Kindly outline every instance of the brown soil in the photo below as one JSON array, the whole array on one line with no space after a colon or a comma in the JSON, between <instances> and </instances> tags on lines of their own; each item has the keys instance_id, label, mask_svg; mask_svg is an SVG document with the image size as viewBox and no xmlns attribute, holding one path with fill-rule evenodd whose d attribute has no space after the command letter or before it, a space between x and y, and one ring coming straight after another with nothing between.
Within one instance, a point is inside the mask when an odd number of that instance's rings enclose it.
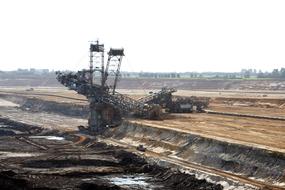
<instances>
[{"instance_id":1,"label":"brown soil","mask_svg":"<svg viewBox=\"0 0 285 190\"><path fill-rule=\"evenodd\" d=\"M200 114L173 114L170 118L163 121L156 121L136 119L130 119L132 121L155 126L169 128L175 130L181 130L222 140L239 143L248 144L256 146L264 146L284 152L285 146L285 130L284 121L279 121L231 116ZM175 94L186 96L205 96L211 98L209 109L215 111L248 114L266 116L272 116L285 117L285 110L282 106L285 102L285 95L281 93L264 91L250 92L252 91L224 91L220 92L216 91L179 91ZM6 89L5 93L0 93L3 95L12 92L23 93L18 96L33 97L40 99L57 102L62 104L62 102L69 104L80 105L89 103L81 96L75 93L75 92L64 89L37 89L28 92L23 89ZM136 97L142 96L147 91L137 90L121 90L122 93L127 93L131 96ZM28 118L24 113L19 116L13 116L22 119ZM83 99L82 101L70 99L69 98ZM41 116L37 113L33 113L37 117ZM75 122L75 119L71 119L70 123ZM63 97L57 97L57 95L61 96ZM46 117L44 114L42 117ZM77 125L82 125L81 123Z\"/></svg>"},{"instance_id":2,"label":"brown soil","mask_svg":"<svg viewBox=\"0 0 285 190\"><path fill-rule=\"evenodd\" d=\"M228 142L242 144L257 147L265 148L267 149L285 153L285 130L284 121L275 121L263 119L247 118L231 116L216 115L200 114L173 114L171 117L162 121L149 120L137 119L131 119L130 121L159 128L166 128L171 129L177 131L182 131L188 133L195 134L210 138Z\"/></svg>"},{"instance_id":3,"label":"brown soil","mask_svg":"<svg viewBox=\"0 0 285 190\"><path fill-rule=\"evenodd\" d=\"M166 129L175 132L191 134L225 143L239 145L277 152L277 154L285 154L285 134L284 121L233 116L202 114L194 113L192 114L171 114L162 121L158 121L139 119L128 119L132 123L136 123L158 129ZM190 91L177 92L178 95L189 96L193 95L206 97L210 97L211 101L209 109L216 111L250 114L254 115L275 116L284 117L282 107L284 100L284 94L278 92L272 92L224 91L220 92ZM42 112L32 112L25 110L19 110L10 106L9 109L6 107L0 110L0 114L13 120L19 120L23 122L38 125L46 128L69 131L76 131L78 125L86 125L86 120L77 119L63 115L58 115L56 110L50 113ZM37 89L27 92L23 90L17 90L17 96L28 98L36 98L40 100L57 103L62 106L67 102L71 107L75 105L87 105L86 100L82 99L75 92L58 89L50 92L48 89ZM170 152L176 150L176 144L167 142L167 134L161 133L166 136L164 141L159 141L164 148L168 148ZM131 92L127 90L121 92L129 94L134 97L139 97L145 92L141 91L133 91ZM140 133L136 133L133 139L141 142L145 142L152 139L140 139ZM43 107L37 111L44 111L46 105L43 102ZM7 91L4 93L7 99L7 94L13 95ZM191 152L188 152L186 156L191 156ZM82 142L86 139L82 138L79 142ZM157 147L157 151L160 151L160 147ZM75 161L70 164L78 164ZM230 164L229 160L225 165ZM45 164L50 164L50 162L45 162Z\"/></svg>"}]
</instances>

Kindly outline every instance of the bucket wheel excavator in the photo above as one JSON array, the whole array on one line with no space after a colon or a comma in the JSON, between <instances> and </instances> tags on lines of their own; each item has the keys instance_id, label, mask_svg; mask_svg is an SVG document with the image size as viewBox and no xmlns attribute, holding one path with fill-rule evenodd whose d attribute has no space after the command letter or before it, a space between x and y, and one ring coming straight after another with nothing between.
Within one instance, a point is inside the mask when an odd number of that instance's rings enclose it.
<instances>
[{"instance_id":1,"label":"bucket wheel excavator","mask_svg":"<svg viewBox=\"0 0 285 190\"><path fill-rule=\"evenodd\" d=\"M104 44L100 44L98 40L96 43L91 43L89 51L90 55L90 62L89 69L79 71L75 73L73 72L63 72L57 71L56 74L59 82L70 89L75 91L80 94L86 96L89 102L90 112L88 122L90 130L96 133L102 133L107 127L119 125L124 117L132 116L153 119L160 119L162 108L170 109L170 113L173 106L172 95L176 90L172 88L164 88L159 92L150 94L150 95L137 100L129 97L116 91L116 89L120 76L120 71L122 60L124 56L124 49L116 49L112 48L106 53L108 54L106 65L104 57L105 51Z\"/></svg>"}]
</instances>

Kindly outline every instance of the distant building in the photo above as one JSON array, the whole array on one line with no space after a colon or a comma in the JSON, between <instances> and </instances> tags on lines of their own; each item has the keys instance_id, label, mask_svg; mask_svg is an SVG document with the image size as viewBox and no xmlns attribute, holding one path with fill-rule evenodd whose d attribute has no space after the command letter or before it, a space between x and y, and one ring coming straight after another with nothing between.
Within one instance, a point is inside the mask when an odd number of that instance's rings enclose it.
<instances>
[{"instance_id":1,"label":"distant building","mask_svg":"<svg viewBox=\"0 0 285 190\"><path fill-rule=\"evenodd\" d=\"M30 71L27 69L23 69L19 68L18 67L17 72L26 73Z\"/></svg>"}]
</instances>

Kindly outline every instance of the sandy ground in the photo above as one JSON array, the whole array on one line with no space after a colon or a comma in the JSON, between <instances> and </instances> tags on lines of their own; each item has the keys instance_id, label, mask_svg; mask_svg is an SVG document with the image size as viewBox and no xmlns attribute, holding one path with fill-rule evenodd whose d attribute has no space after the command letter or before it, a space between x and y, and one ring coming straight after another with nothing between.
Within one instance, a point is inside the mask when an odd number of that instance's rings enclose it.
<instances>
[{"instance_id":1,"label":"sandy ground","mask_svg":"<svg viewBox=\"0 0 285 190\"><path fill-rule=\"evenodd\" d=\"M246 118L239 117L233 116L213 115L205 114L172 114L170 119L166 119L162 121L139 119L131 119L131 122L140 123L142 124L160 128L165 128L182 132L195 134L206 137L223 141L257 147L285 153L285 121L276 121L264 119Z\"/></svg>"}]
</instances>

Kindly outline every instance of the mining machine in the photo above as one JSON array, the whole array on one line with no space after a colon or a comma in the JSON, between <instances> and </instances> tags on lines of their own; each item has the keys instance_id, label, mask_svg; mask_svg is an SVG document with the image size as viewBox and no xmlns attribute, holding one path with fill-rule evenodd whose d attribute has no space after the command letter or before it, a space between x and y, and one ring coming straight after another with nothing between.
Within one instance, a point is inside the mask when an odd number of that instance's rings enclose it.
<instances>
[{"instance_id":1,"label":"mining machine","mask_svg":"<svg viewBox=\"0 0 285 190\"><path fill-rule=\"evenodd\" d=\"M88 121L89 129L90 130L98 134L103 132L106 128L118 125L122 122L122 118L132 116L153 119L161 119L162 108L170 112L183 112L183 103L190 104L191 109L187 108L190 113L193 109L193 103L192 99L182 101L182 103L180 107L176 105L179 101L175 103L172 99L172 93L177 91L176 89L170 88L163 88L158 92L150 94L150 95L137 100L115 91L120 77L120 69L123 57L124 57L124 49L116 49L112 48L106 53L108 54L106 65L104 60L105 52L104 44L100 44L98 40L96 43L91 43L89 51L90 55L90 62L89 69L82 70L77 72L62 72L58 71L56 72L57 80L65 86L72 90L74 90L78 93L85 96L88 99L90 112Z\"/></svg>"},{"instance_id":2,"label":"mining machine","mask_svg":"<svg viewBox=\"0 0 285 190\"><path fill-rule=\"evenodd\" d=\"M161 107L157 104L153 103L149 103L144 100L136 100L120 93L116 91L117 84L119 80L121 63L124 55L124 49L116 49L110 48L107 54L108 56L106 65L104 62L104 52L105 54L104 44L100 44L98 40L96 43L90 43L90 62L89 69L76 72L62 72L58 71L56 72L57 80L65 86L72 90L74 90L78 93L86 96L89 102L90 112L88 123L90 129L98 133L104 131L106 127L109 127L117 125L122 121L122 117L127 116L132 116L156 119L160 119ZM164 89L163 93L169 93L173 91L170 89L166 90Z\"/></svg>"}]
</instances>

